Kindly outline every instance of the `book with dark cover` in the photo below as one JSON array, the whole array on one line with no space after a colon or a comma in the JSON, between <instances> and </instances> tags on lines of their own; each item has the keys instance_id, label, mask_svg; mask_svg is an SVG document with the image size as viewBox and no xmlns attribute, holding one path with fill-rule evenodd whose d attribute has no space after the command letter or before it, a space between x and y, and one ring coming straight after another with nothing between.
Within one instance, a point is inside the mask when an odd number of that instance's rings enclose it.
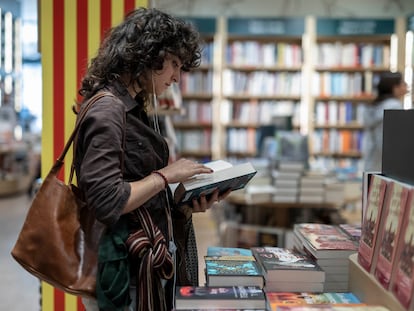
<instances>
[{"instance_id":1,"label":"book with dark cover","mask_svg":"<svg viewBox=\"0 0 414 311\"><path fill-rule=\"evenodd\" d=\"M220 259L220 256L215 256L209 257L207 256L204 258L205 262L206 286L257 286L263 289L264 283L264 279L260 268L255 260L241 259L237 255L235 259L228 258L232 256L225 256L224 259Z\"/></svg>"},{"instance_id":2,"label":"book with dark cover","mask_svg":"<svg viewBox=\"0 0 414 311\"><path fill-rule=\"evenodd\" d=\"M266 281L275 280L282 282L323 282L325 279L325 273L317 263L311 257L289 249L276 247L252 247L251 249L256 260L261 266L263 270L263 274L266 280Z\"/></svg>"},{"instance_id":3,"label":"book with dark cover","mask_svg":"<svg viewBox=\"0 0 414 311\"><path fill-rule=\"evenodd\" d=\"M174 199L176 203L180 205L187 204L191 205L193 199L197 199L202 195L210 196L218 188L220 193L224 193L230 190L232 191L244 188L250 180L254 177L257 172L256 170L250 162L234 165L222 160L219 160L204 164L213 169L213 173L207 174L202 174L195 176L184 182L179 183L174 193Z\"/></svg>"},{"instance_id":4,"label":"book with dark cover","mask_svg":"<svg viewBox=\"0 0 414 311\"><path fill-rule=\"evenodd\" d=\"M382 154L382 167L381 171L383 175L405 182L412 184L414 184L414 164L413 160L414 156L414 146L411 142L414 129L414 109L391 109L389 110L384 110Z\"/></svg>"},{"instance_id":5,"label":"book with dark cover","mask_svg":"<svg viewBox=\"0 0 414 311\"><path fill-rule=\"evenodd\" d=\"M266 298L264 292L260 287L252 286L215 287L191 286L176 286L175 305L176 309L191 310L195 307L212 309L213 308L217 308L222 309L226 308L231 309L266 309Z\"/></svg>"}]
</instances>

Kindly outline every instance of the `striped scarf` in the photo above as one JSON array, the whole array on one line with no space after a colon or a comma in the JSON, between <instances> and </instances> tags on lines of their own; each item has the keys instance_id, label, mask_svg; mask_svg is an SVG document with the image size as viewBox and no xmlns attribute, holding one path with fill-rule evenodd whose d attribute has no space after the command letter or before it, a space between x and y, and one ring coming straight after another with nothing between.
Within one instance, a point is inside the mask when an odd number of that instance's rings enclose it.
<instances>
[{"instance_id":1,"label":"striped scarf","mask_svg":"<svg viewBox=\"0 0 414 311\"><path fill-rule=\"evenodd\" d=\"M171 279L174 273L174 266L172 257L168 250L167 243L162 233L159 229L153 222L149 213L145 208L139 208L136 213L143 228L130 234L126 242L131 259L140 261L137 278L137 311L147 311L152 310L167 311L164 289L162 283L162 279L166 280Z\"/></svg>"}]
</instances>

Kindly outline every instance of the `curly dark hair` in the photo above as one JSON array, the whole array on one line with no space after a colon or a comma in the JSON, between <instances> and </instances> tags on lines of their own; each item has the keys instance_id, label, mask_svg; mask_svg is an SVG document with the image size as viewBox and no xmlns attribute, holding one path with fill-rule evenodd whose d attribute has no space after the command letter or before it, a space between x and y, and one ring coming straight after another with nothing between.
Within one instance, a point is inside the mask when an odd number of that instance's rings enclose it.
<instances>
[{"instance_id":1,"label":"curly dark hair","mask_svg":"<svg viewBox=\"0 0 414 311\"><path fill-rule=\"evenodd\" d=\"M162 69L165 56L168 52L175 55L182 61L182 71L188 71L199 66L201 57L201 40L198 31L189 23L153 8L138 8L127 15L122 23L110 29L106 35L98 51L97 56L92 59L89 68L82 81L79 94L87 99L109 82L116 80L125 75L131 77L131 82L136 81L142 89L146 84L148 71ZM144 88L140 96L146 98L148 93Z\"/></svg>"}]
</instances>

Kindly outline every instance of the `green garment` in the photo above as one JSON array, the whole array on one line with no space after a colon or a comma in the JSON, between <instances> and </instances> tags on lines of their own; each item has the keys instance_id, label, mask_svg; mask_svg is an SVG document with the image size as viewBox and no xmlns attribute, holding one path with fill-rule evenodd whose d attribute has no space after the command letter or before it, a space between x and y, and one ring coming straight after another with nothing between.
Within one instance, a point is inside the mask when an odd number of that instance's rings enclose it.
<instances>
[{"instance_id":1,"label":"green garment","mask_svg":"<svg viewBox=\"0 0 414 311\"><path fill-rule=\"evenodd\" d=\"M131 301L129 293L130 278L128 256L128 250L125 243L129 233L126 219L121 217L117 224L113 227L107 230L103 235L100 242L98 256L98 266L96 292L99 309L102 311L124 311L126 307L130 305Z\"/></svg>"}]
</instances>

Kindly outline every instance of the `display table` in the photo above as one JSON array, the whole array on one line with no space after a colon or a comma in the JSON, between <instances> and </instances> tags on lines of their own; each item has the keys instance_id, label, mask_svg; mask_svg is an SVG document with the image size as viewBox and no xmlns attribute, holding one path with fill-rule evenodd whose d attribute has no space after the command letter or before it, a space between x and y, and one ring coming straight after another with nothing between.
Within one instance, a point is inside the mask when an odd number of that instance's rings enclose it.
<instances>
[{"instance_id":1,"label":"display table","mask_svg":"<svg viewBox=\"0 0 414 311\"><path fill-rule=\"evenodd\" d=\"M407 311L399 302L390 291L384 289L374 276L368 272L360 266L357 260L357 254L354 254L349 257L350 261L349 270L349 290L357 296L363 303L382 305L388 308L393 311Z\"/></svg>"}]
</instances>

